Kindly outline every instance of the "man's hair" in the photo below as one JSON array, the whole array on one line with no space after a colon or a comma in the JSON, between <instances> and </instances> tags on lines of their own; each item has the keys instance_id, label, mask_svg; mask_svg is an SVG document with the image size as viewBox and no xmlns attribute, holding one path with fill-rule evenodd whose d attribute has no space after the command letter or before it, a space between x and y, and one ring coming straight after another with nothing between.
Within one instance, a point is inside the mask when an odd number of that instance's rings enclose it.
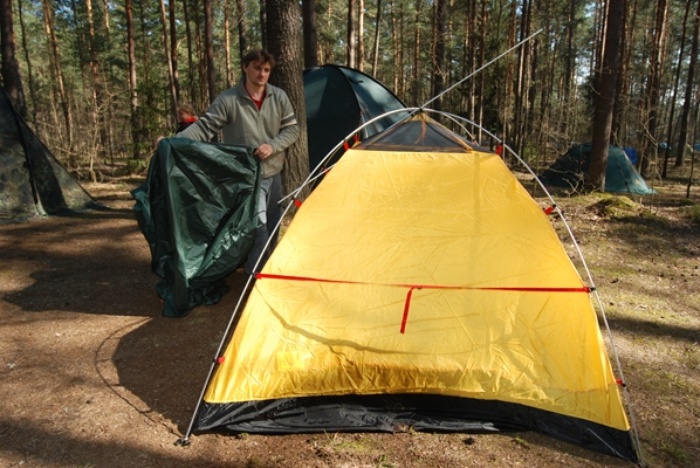
<instances>
[{"instance_id":1,"label":"man's hair","mask_svg":"<svg viewBox=\"0 0 700 468\"><path fill-rule=\"evenodd\" d=\"M252 62L260 62L264 64L269 64L272 69L275 65L275 59L270 53L263 49L256 49L248 52L243 58L243 68Z\"/></svg>"},{"instance_id":2,"label":"man's hair","mask_svg":"<svg viewBox=\"0 0 700 468\"><path fill-rule=\"evenodd\" d=\"M183 111L193 116L195 115L195 111L193 106L190 103L186 103L181 105L178 107L178 112Z\"/></svg>"}]
</instances>

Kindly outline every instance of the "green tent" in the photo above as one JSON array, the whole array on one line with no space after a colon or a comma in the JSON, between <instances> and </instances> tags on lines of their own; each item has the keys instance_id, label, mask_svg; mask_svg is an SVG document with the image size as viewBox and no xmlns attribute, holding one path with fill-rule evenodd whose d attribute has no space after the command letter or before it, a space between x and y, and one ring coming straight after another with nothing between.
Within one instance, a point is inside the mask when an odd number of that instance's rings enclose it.
<instances>
[{"instance_id":1,"label":"green tent","mask_svg":"<svg viewBox=\"0 0 700 468\"><path fill-rule=\"evenodd\" d=\"M0 219L18 220L37 216L60 214L100 207L72 176L67 172L33 132L15 110L6 91L0 87Z\"/></svg>"},{"instance_id":2,"label":"green tent","mask_svg":"<svg viewBox=\"0 0 700 468\"><path fill-rule=\"evenodd\" d=\"M136 201L134 209L140 228L149 244L152 260L152 270L160 279L156 289L164 304L163 315L173 317L185 316L196 305L217 303L226 289L224 278L244 262L253 243L256 224L256 198L260 177L260 164L249 149L242 147L203 143L181 138L168 138L161 141L151 161L145 184L131 192Z\"/></svg>"},{"instance_id":3,"label":"green tent","mask_svg":"<svg viewBox=\"0 0 700 468\"><path fill-rule=\"evenodd\" d=\"M305 70L303 75L306 110L310 169L315 168L335 145L364 123L387 112L402 109L406 106L384 85L358 70L336 65L326 65ZM400 112L379 119L371 125L366 126L357 137L361 140L380 132L400 120L405 114ZM330 163L335 162L343 152L338 152Z\"/></svg>"},{"instance_id":4,"label":"green tent","mask_svg":"<svg viewBox=\"0 0 700 468\"><path fill-rule=\"evenodd\" d=\"M573 146L551 166L540 175L540 179L547 185L566 187L577 189L583 184L585 175L589 169L592 145L590 143ZM614 193L624 193L640 195L648 195L654 193L634 167L622 148L610 145L609 149L606 170L605 192Z\"/></svg>"}]
</instances>

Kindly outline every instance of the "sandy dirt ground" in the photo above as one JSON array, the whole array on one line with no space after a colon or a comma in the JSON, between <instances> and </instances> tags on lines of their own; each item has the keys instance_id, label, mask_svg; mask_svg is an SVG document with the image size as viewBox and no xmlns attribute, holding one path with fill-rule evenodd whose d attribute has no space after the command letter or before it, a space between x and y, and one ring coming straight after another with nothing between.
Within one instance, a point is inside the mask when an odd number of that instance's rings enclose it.
<instances>
[{"instance_id":1,"label":"sandy dirt ground","mask_svg":"<svg viewBox=\"0 0 700 468\"><path fill-rule=\"evenodd\" d=\"M245 280L243 273L233 273L227 280L231 290L218 305L198 307L185 318L162 318L148 248L132 214L128 186L116 190L96 183L86 188L112 209L65 217L54 217L0 226L0 467L377 467L586 466L631 466L625 462L532 433L482 434L431 434L407 432L392 434L328 434L273 436L210 434L193 435L187 448L174 444L186 430L214 355ZM642 399L641 422L660 419L657 425L642 430L642 442L656 466L690 466L700 457L697 402L685 406L691 417L670 419L658 416L664 405L674 405L677 398L660 398L658 412L651 392ZM690 367L669 391L692 396L698 395L698 367ZM696 308L690 326L680 337L683 346L697 358L697 340L693 342L700 314ZM620 331L624 349L641 339L632 326ZM643 380L645 368L642 360L632 367L631 380ZM649 359L652 363L659 345L654 340ZM691 289L699 283L690 266ZM664 436L670 442L663 448Z\"/></svg>"}]
</instances>

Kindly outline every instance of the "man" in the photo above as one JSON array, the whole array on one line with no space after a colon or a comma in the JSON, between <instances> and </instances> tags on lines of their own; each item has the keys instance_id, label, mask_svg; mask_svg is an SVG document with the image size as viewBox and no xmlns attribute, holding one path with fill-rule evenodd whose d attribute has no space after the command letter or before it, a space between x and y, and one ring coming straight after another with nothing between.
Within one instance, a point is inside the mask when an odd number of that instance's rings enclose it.
<instances>
[{"instance_id":1,"label":"man","mask_svg":"<svg viewBox=\"0 0 700 468\"><path fill-rule=\"evenodd\" d=\"M259 205L259 225L257 229L254 244L245 265L246 272L251 275L261 270L267 258L267 252L261 258L260 265L255 265L270 238L270 248L276 243L276 234L271 238L274 229L281 217L281 174L285 160L285 150L298 139L299 129L292 104L287 95L282 89L268 84L268 80L275 63L271 54L263 50L253 50L243 58L243 78L236 86L221 93L210 106L203 116L176 136L201 141L210 141L222 131L224 144L254 147L254 155L261 160L262 181L258 199Z\"/></svg>"}]
</instances>

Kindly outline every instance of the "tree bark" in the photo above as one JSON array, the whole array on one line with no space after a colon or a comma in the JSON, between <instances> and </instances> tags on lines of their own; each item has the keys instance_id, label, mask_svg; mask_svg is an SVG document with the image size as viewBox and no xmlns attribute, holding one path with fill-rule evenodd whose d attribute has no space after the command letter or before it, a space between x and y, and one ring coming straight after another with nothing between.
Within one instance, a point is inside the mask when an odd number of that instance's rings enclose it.
<instances>
[{"instance_id":1,"label":"tree bark","mask_svg":"<svg viewBox=\"0 0 700 468\"><path fill-rule=\"evenodd\" d=\"M649 166L652 156L656 156L658 146L656 133L657 133L659 110L659 102L661 91L661 82L665 58L665 48L667 33L668 4L667 0L659 0L657 9L652 50L650 58L648 84L646 92L646 125L643 151L640 156L640 170L643 176L647 176Z\"/></svg>"},{"instance_id":2,"label":"tree bark","mask_svg":"<svg viewBox=\"0 0 700 468\"><path fill-rule=\"evenodd\" d=\"M697 1L697 8L693 23L693 35L691 45L691 52L686 81L684 102L679 123L679 134L676 152L675 166L678 167L682 165L684 152L687 144L689 121L693 99L693 89L698 89L697 83L694 87L695 77L695 73L697 66L699 50L700 22L700 1ZM694 139L691 143L695 143Z\"/></svg>"},{"instance_id":3,"label":"tree bark","mask_svg":"<svg viewBox=\"0 0 700 468\"><path fill-rule=\"evenodd\" d=\"M310 68L318 66L318 51L317 24L316 12L317 4L317 0L302 0L303 35L304 39L304 68Z\"/></svg>"},{"instance_id":4,"label":"tree bark","mask_svg":"<svg viewBox=\"0 0 700 468\"><path fill-rule=\"evenodd\" d=\"M125 0L125 12L127 36L127 45L128 67L129 84L131 123L131 130L133 145L132 157L138 160L140 153L141 133L141 122L139 116L139 106L137 86L136 59L133 16L132 0Z\"/></svg>"},{"instance_id":5,"label":"tree bark","mask_svg":"<svg viewBox=\"0 0 700 468\"><path fill-rule=\"evenodd\" d=\"M347 66L351 68L357 68L357 37L355 17L356 3L357 0L348 0L347 30Z\"/></svg>"},{"instance_id":6,"label":"tree bark","mask_svg":"<svg viewBox=\"0 0 700 468\"><path fill-rule=\"evenodd\" d=\"M168 25L166 18L164 0L160 0L159 4L160 10L160 18L162 30L162 41L167 70L170 97L171 115L171 125L174 127L177 120L177 113L178 103L174 75L173 62L169 44Z\"/></svg>"},{"instance_id":7,"label":"tree bark","mask_svg":"<svg viewBox=\"0 0 700 468\"><path fill-rule=\"evenodd\" d=\"M60 99L60 104L63 111L63 115L65 128L65 137L69 148L72 147L72 116L64 84L64 78L59 53L58 43L53 22L53 12L54 8L51 0L42 0L44 16L44 27L48 45L52 72Z\"/></svg>"},{"instance_id":8,"label":"tree bark","mask_svg":"<svg viewBox=\"0 0 700 468\"><path fill-rule=\"evenodd\" d=\"M177 27L175 1L171 0L169 2L169 11L170 41L170 67L172 70L172 84L174 91L174 97L175 101L179 106L180 102L180 89L178 65L178 46Z\"/></svg>"},{"instance_id":9,"label":"tree bark","mask_svg":"<svg viewBox=\"0 0 700 468\"><path fill-rule=\"evenodd\" d=\"M447 7L447 0L435 0L435 41L433 49L434 53L433 60L433 73L434 79L432 93L433 97L440 96L445 88L445 74L446 66L445 62ZM437 110L442 110L442 96L433 101L432 107Z\"/></svg>"},{"instance_id":10,"label":"tree bark","mask_svg":"<svg viewBox=\"0 0 700 468\"><path fill-rule=\"evenodd\" d=\"M20 27L22 34L22 47L27 68L27 75L30 100L32 104L32 122L36 124L36 119L38 104L36 92L36 84L34 78L32 61L30 57L29 50L27 43L27 30L24 22L23 5L22 0L18 0L18 11ZM1 1L6 1L10 2L12 0L0 0ZM13 29L8 27L8 32ZM24 106L28 108L30 106Z\"/></svg>"},{"instance_id":11,"label":"tree bark","mask_svg":"<svg viewBox=\"0 0 700 468\"><path fill-rule=\"evenodd\" d=\"M375 23L375 29L373 53L372 64L372 76L376 79L377 71L379 50L380 36L381 12L382 4L381 0L377 0L377 11Z\"/></svg>"},{"instance_id":12,"label":"tree bark","mask_svg":"<svg viewBox=\"0 0 700 468\"><path fill-rule=\"evenodd\" d=\"M604 30L605 39L602 52L603 56L599 58L594 85L594 111L592 127L592 146L590 164L586 179L587 186L594 190L605 191L605 175L612 123L613 105L614 105L621 36L621 20L623 16L623 0L609 0Z\"/></svg>"},{"instance_id":13,"label":"tree bark","mask_svg":"<svg viewBox=\"0 0 700 468\"><path fill-rule=\"evenodd\" d=\"M209 103L213 102L217 95L216 89L215 70L213 47L213 21L211 5L211 0L203 0L204 6L204 20L205 30L204 47L206 58L206 72L209 96Z\"/></svg>"},{"instance_id":14,"label":"tree bark","mask_svg":"<svg viewBox=\"0 0 700 468\"><path fill-rule=\"evenodd\" d=\"M242 59L247 51L248 45L247 34L247 30L245 18L246 12L246 4L245 0L236 0L237 10L236 9L237 19L238 32L239 44L239 58Z\"/></svg>"},{"instance_id":15,"label":"tree bark","mask_svg":"<svg viewBox=\"0 0 700 468\"><path fill-rule=\"evenodd\" d=\"M2 59L2 74L4 87L17 111L25 120L27 116L27 109L20 71L19 64L16 57L15 50L15 43L13 25L12 4L12 0L0 0L0 43Z\"/></svg>"},{"instance_id":16,"label":"tree bark","mask_svg":"<svg viewBox=\"0 0 700 468\"><path fill-rule=\"evenodd\" d=\"M680 43L678 49L678 59L675 73L674 74L674 81L668 119L666 139L667 145L664 151L663 166L661 176L664 180L667 176L668 163L671 155L674 132L674 121L676 102L680 80L681 71L685 57L684 56L687 26L687 22L690 10L690 1L686 5L684 17L682 21ZM681 154L683 149L681 146Z\"/></svg>"},{"instance_id":17,"label":"tree bark","mask_svg":"<svg viewBox=\"0 0 700 468\"><path fill-rule=\"evenodd\" d=\"M357 35L357 69L360 71L364 71L365 52L364 31L364 0L358 0L358 12Z\"/></svg>"},{"instance_id":18,"label":"tree bark","mask_svg":"<svg viewBox=\"0 0 700 468\"><path fill-rule=\"evenodd\" d=\"M302 77L303 63L299 33L301 29L299 17L298 4L291 0L267 2L268 39L269 38L268 50L276 59L277 63L271 78L275 84L285 90L289 96L296 113L296 118L299 125L300 135L296 142L287 149L287 161L282 176L283 189L286 194L298 187L309 174L308 147L307 139L305 102Z\"/></svg>"}]
</instances>

